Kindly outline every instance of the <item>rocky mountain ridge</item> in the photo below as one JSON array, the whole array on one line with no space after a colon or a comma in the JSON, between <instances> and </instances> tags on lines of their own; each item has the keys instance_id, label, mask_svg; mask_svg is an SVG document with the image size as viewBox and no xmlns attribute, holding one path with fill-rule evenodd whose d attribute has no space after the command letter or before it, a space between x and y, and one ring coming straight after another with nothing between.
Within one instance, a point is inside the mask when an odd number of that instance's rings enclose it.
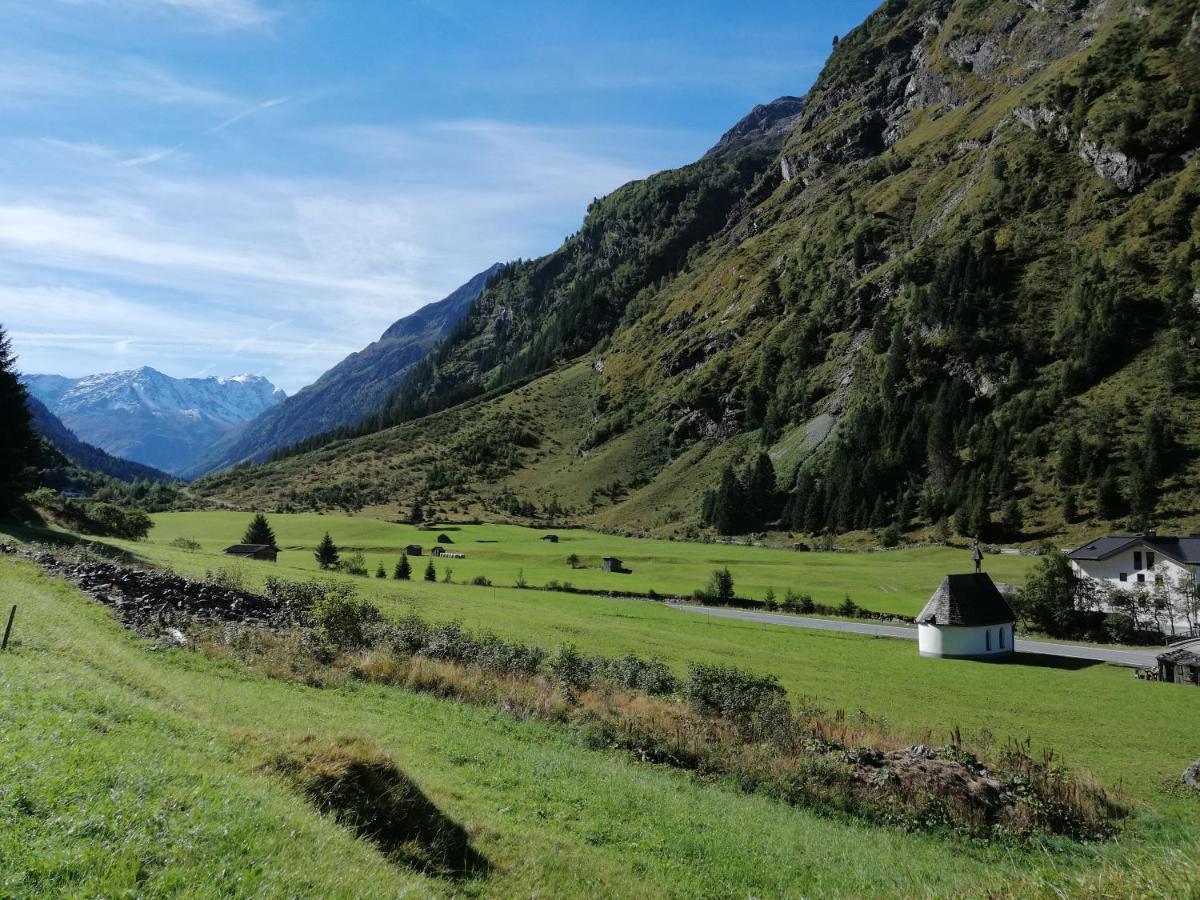
<instances>
[{"instance_id":1,"label":"rocky mountain ridge","mask_svg":"<svg viewBox=\"0 0 1200 900\"><path fill-rule=\"evenodd\" d=\"M22 378L29 392L42 402L76 435L106 452L175 474L185 471L208 446L225 432L280 402L286 394L261 376L243 374L228 377L172 378L148 366L133 370L72 378L55 375L30 374Z\"/></svg>"},{"instance_id":2,"label":"rocky mountain ridge","mask_svg":"<svg viewBox=\"0 0 1200 900\"><path fill-rule=\"evenodd\" d=\"M440 301L432 302L395 322L385 330L378 341L349 356L313 383L224 436L186 473L191 477L249 460L261 461L276 451L328 430L353 426L376 411L412 367L452 331L469 310L489 280L501 270L497 263L476 275Z\"/></svg>"}]
</instances>

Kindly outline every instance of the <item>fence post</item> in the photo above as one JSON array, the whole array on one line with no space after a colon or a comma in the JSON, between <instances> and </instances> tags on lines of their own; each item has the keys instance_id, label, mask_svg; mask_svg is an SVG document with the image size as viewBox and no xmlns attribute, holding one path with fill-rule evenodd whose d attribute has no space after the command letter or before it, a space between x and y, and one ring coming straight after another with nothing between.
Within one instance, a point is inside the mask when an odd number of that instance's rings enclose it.
<instances>
[{"instance_id":1,"label":"fence post","mask_svg":"<svg viewBox=\"0 0 1200 900\"><path fill-rule=\"evenodd\" d=\"M0 651L6 650L8 645L11 632L15 616L16 608L15 603L11 608L4 634L2 644L0 644Z\"/></svg>"}]
</instances>

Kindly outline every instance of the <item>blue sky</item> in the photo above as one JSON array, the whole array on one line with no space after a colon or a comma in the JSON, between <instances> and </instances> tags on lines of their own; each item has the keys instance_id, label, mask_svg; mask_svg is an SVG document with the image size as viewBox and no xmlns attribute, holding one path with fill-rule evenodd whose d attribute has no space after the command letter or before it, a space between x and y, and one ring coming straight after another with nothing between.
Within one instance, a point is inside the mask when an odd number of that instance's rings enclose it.
<instances>
[{"instance_id":1,"label":"blue sky","mask_svg":"<svg viewBox=\"0 0 1200 900\"><path fill-rule=\"evenodd\" d=\"M372 341L396 318L446 294L494 261L545 254L579 226L587 202L633 179L694 160L756 103L807 90L828 55L833 35L846 33L874 8L872 2L749 4L702 2L448 2L425 0L0 0L0 307L0 321L10 333L23 371L80 375L150 365L176 377L254 371L293 393L349 353Z\"/></svg>"}]
</instances>

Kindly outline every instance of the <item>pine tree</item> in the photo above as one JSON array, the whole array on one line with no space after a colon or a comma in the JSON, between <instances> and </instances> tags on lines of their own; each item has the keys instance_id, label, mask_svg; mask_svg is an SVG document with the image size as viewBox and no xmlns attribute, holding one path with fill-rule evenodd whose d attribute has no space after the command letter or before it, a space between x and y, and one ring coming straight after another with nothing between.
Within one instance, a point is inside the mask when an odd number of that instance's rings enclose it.
<instances>
[{"instance_id":1,"label":"pine tree","mask_svg":"<svg viewBox=\"0 0 1200 900\"><path fill-rule=\"evenodd\" d=\"M1021 533L1024 525L1023 518L1018 501L1014 498L1010 498L1004 505L1002 513L1002 524L1007 535L1011 538L1018 537Z\"/></svg>"},{"instance_id":2,"label":"pine tree","mask_svg":"<svg viewBox=\"0 0 1200 900\"><path fill-rule=\"evenodd\" d=\"M1114 469L1110 466L1102 476L1097 487L1096 502L1097 514L1099 518L1110 520L1118 517L1124 504L1118 485Z\"/></svg>"},{"instance_id":3,"label":"pine tree","mask_svg":"<svg viewBox=\"0 0 1200 900\"><path fill-rule=\"evenodd\" d=\"M255 515L245 532L242 539L242 543L246 544L263 545L276 547L276 537L265 515L260 512Z\"/></svg>"},{"instance_id":4,"label":"pine tree","mask_svg":"<svg viewBox=\"0 0 1200 900\"><path fill-rule=\"evenodd\" d=\"M27 392L19 380L9 340L0 326L0 514L14 508L24 494L36 486L38 466L41 460L41 443L33 427L27 403Z\"/></svg>"},{"instance_id":5,"label":"pine tree","mask_svg":"<svg viewBox=\"0 0 1200 900\"><path fill-rule=\"evenodd\" d=\"M713 516L711 524L719 534L730 535L740 533L746 520L746 500L744 487L731 466L725 467L713 506Z\"/></svg>"},{"instance_id":6,"label":"pine tree","mask_svg":"<svg viewBox=\"0 0 1200 900\"><path fill-rule=\"evenodd\" d=\"M1062 500L1062 512L1065 522L1072 523L1078 518L1078 499L1074 488L1066 488L1063 493Z\"/></svg>"},{"instance_id":7,"label":"pine tree","mask_svg":"<svg viewBox=\"0 0 1200 900\"><path fill-rule=\"evenodd\" d=\"M319 566L323 570L327 570L336 566L339 560L339 553L338 549L332 540L329 533L327 531L322 540L318 546L314 554Z\"/></svg>"},{"instance_id":8,"label":"pine tree","mask_svg":"<svg viewBox=\"0 0 1200 900\"><path fill-rule=\"evenodd\" d=\"M384 565L383 565L382 560L378 565L376 570L375 577L379 579L386 579L387 575Z\"/></svg>"},{"instance_id":9,"label":"pine tree","mask_svg":"<svg viewBox=\"0 0 1200 900\"><path fill-rule=\"evenodd\" d=\"M393 578L397 580L410 580L411 576L412 568L406 553L401 556L394 569Z\"/></svg>"},{"instance_id":10,"label":"pine tree","mask_svg":"<svg viewBox=\"0 0 1200 900\"><path fill-rule=\"evenodd\" d=\"M768 453L760 452L747 475L746 489L747 525L751 528L761 528L776 518L778 507L778 493L774 466Z\"/></svg>"},{"instance_id":11,"label":"pine tree","mask_svg":"<svg viewBox=\"0 0 1200 900\"><path fill-rule=\"evenodd\" d=\"M424 571L424 580L430 582L436 582L436 570L432 559L430 559Z\"/></svg>"},{"instance_id":12,"label":"pine tree","mask_svg":"<svg viewBox=\"0 0 1200 900\"><path fill-rule=\"evenodd\" d=\"M1074 485L1079 482L1081 474L1081 461L1083 453L1082 443L1077 432L1071 430L1066 435L1060 445L1059 451L1060 455L1058 467L1058 475L1060 483L1065 486Z\"/></svg>"},{"instance_id":13,"label":"pine tree","mask_svg":"<svg viewBox=\"0 0 1200 900\"><path fill-rule=\"evenodd\" d=\"M1164 459L1166 451L1166 429L1163 417L1156 408L1148 413L1143 428L1143 435L1140 444L1130 448L1129 458L1131 475L1129 502L1133 528L1144 530L1152 523L1165 467Z\"/></svg>"},{"instance_id":14,"label":"pine tree","mask_svg":"<svg viewBox=\"0 0 1200 900\"><path fill-rule=\"evenodd\" d=\"M712 599L722 603L730 603L734 598L734 582L728 567L713 571L708 588L708 593Z\"/></svg>"},{"instance_id":15,"label":"pine tree","mask_svg":"<svg viewBox=\"0 0 1200 900\"><path fill-rule=\"evenodd\" d=\"M413 501L412 505L410 509L409 520L411 524L418 525L424 521L425 516L422 502L420 497L416 497Z\"/></svg>"}]
</instances>

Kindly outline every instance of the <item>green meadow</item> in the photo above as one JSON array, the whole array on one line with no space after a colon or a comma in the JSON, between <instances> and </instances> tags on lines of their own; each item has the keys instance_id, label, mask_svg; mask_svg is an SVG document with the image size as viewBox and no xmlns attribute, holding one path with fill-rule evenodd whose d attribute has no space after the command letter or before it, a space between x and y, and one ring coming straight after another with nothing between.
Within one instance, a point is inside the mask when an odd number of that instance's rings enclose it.
<instances>
[{"instance_id":1,"label":"green meadow","mask_svg":"<svg viewBox=\"0 0 1200 900\"><path fill-rule=\"evenodd\" d=\"M431 530L369 518L312 514L277 514L269 517L282 552L278 562L289 567L317 570L313 549L327 530L344 555L361 550L372 574L381 562L390 575L404 547L412 543L423 546L425 556L413 562L415 579L419 579L439 533L447 535L454 544L441 545L446 551L466 554L464 559L434 560L440 579L450 567L454 582L468 582L481 575L499 586L514 585L520 576L532 587L555 581L582 589L687 596L705 586L714 568L730 567L738 596L762 600L769 589L781 600L788 589L811 594L816 602L837 605L848 595L860 606L883 612L916 615L945 574L972 570L971 554L966 548L938 547L877 552L804 552L740 544L700 543L614 536L583 529L536 529L507 525L449 525ZM242 512L159 513L145 546L156 552L180 538L196 540L207 554L239 542L251 516ZM987 558L986 568L998 582L1022 583L1032 561L1029 557L998 555ZM603 556L618 556L629 573L611 573L600 570ZM579 557L579 568L572 568L566 560L573 554ZM557 544L541 540L547 533L559 536Z\"/></svg>"},{"instance_id":2,"label":"green meadow","mask_svg":"<svg viewBox=\"0 0 1200 900\"><path fill-rule=\"evenodd\" d=\"M916 741L941 745L956 726L969 742L996 745L1028 738L1120 793L1135 813L1116 841L1087 846L1054 842L1040 848L992 847L824 817L583 744L580 738L548 724L520 722L497 712L353 681L324 690L270 680L186 651L155 651L113 623L105 609L25 563L0 559L0 589L20 607L17 650L1 660L5 694L0 762L0 894L186 894L217 896L515 895L596 896L976 895L1189 896L1200 890L1200 802L1172 785L1200 749L1200 691L1136 681L1127 669L1026 656L1006 665L921 659L910 642L711 619L652 602L552 592L327 575L351 582L392 616L413 613L552 647L568 641L593 654L658 656L682 673L690 662L720 662L778 676L792 697L877 718ZM374 848L315 812L293 789L263 769L263 758L300 735L362 738L390 755L446 815L465 826L492 869L462 882L433 878L388 863ZM337 541L385 556L390 546L370 543L396 527L401 546L417 533L411 529L325 516L271 518L285 551L277 565L224 558L219 549L238 538L246 515L161 516L149 542L112 542L147 562L195 575L224 568L255 588L268 576L310 578L315 566L305 541L329 528ZM749 548L662 543L667 549L782 557L779 571L829 557L856 561L865 585L872 565L889 566L892 554L797 554ZM530 571L543 546L521 529L493 528L479 533L512 538L511 565ZM555 556L565 555L569 534L605 552L603 535L563 532ZM169 546L184 531L204 545L198 553ZM689 562L701 574L713 563L698 552ZM896 591L893 571L873 580Z\"/></svg>"}]
</instances>

